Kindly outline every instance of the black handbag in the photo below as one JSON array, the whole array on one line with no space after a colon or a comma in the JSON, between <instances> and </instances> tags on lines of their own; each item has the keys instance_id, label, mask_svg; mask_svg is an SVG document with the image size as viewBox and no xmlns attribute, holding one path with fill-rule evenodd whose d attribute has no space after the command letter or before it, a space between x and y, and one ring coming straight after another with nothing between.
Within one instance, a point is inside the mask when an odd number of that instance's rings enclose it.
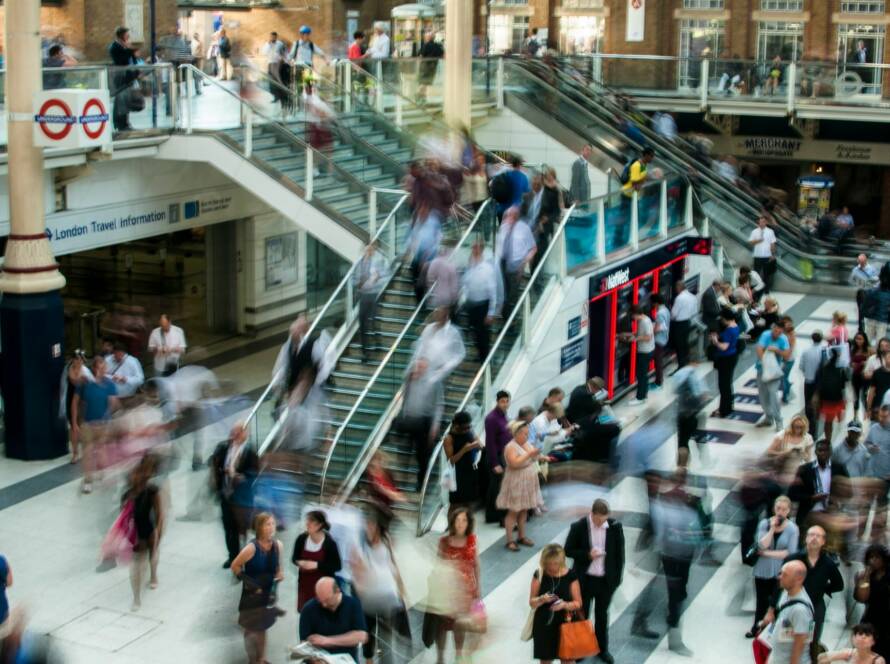
<instances>
[{"instance_id":1,"label":"black handbag","mask_svg":"<svg viewBox=\"0 0 890 664\"><path fill-rule=\"evenodd\" d=\"M145 99L141 91L137 87L128 88L126 102L128 111L133 112L139 112L145 109L146 104Z\"/></svg>"}]
</instances>

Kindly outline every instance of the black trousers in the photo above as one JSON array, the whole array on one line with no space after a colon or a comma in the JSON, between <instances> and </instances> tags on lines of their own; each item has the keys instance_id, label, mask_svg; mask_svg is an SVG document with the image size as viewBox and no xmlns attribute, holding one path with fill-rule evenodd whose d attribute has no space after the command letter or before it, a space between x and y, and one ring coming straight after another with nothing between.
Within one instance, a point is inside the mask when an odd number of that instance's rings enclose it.
<instances>
[{"instance_id":1,"label":"black trousers","mask_svg":"<svg viewBox=\"0 0 890 664\"><path fill-rule=\"evenodd\" d=\"M769 258L755 258L753 260L753 264L754 270L762 277L764 284L763 292L768 295L771 290L773 282L775 262Z\"/></svg>"},{"instance_id":2,"label":"black trousers","mask_svg":"<svg viewBox=\"0 0 890 664\"><path fill-rule=\"evenodd\" d=\"M677 433L678 449L683 448L688 449L690 440L698 429L699 421L699 413L688 415L678 415L677 420Z\"/></svg>"},{"instance_id":3,"label":"black trousers","mask_svg":"<svg viewBox=\"0 0 890 664\"><path fill-rule=\"evenodd\" d=\"M662 562L667 584L668 604L667 624L669 628L678 627L687 593L687 588L691 564L691 560L662 556Z\"/></svg>"},{"instance_id":4,"label":"black trousers","mask_svg":"<svg viewBox=\"0 0 890 664\"><path fill-rule=\"evenodd\" d=\"M814 383L805 382L804 386L805 414L809 424L809 434L815 438L816 434L817 418L817 414L813 404L813 397L815 396L818 384Z\"/></svg>"},{"instance_id":5,"label":"black trousers","mask_svg":"<svg viewBox=\"0 0 890 664\"><path fill-rule=\"evenodd\" d=\"M359 297L359 320L360 340L363 354L367 354L370 348L370 339L375 333L375 319L377 312L377 293L361 293Z\"/></svg>"},{"instance_id":6,"label":"black trousers","mask_svg":"<svg viewBox=\"0 0 890 664\"><path fill-rule=\"evenodd\" d=\"M718 356L715 360L714 364L718 375L718 388L720 396L719 409L719 414L724 417L730 415L733 411L734 403L733 382L734 372L738 357L739 355L735 354L730 356Z\"/></svg>"},{"instance_id":7,"label":"black trousers","mask_svg":"<svg viewBox=\"0 0 890 664\"><path fill-rule=\"evenodd\" d=\"M609 607L614 590L606 581L605 577L596 577L585 574L580 579L582 606L586 619L590 617L591 602L593 602L593 610L594 626L597 639L601 652L608 652L608 628L609 624L608 615Z\"/></svg>"},{"instance_id":8,"label":"black trousers","mask_svg":"<svg viewBox=\"0 0 890 664\"><path fill-rule=\"evenodd\" d=\"M472 331L475 345L479 355L480 362L484 362L488 355L490 347L490 332L486 320L489 308L489 300L478 302L466 302L465 307L469 325Z\"/></svg>"},{"instance_id":9,"label":"black trousers","mask_svg":"<svg viewBox=\"0 0 890 664\"><path fill-rule=\"evenodd\" d=\"M406 417L403 422L403 432L408 436L412 443L418 465L418 473L416 486L418 491L421 490L428 466L431 452L430 447L430 434L433 423L433 418L429 416Z\"/></svg>"},{"instance_id":10,"label":"black trousers","mask_svg":"<svg viewBox=\"0 0 890 664\"><path fill-rule=\"evenodd\" d=\"M503 474L498 474L489 468L488 487L486 497L486 510L485 519L486 523L500 523L504 518L507 513L503 510L496 509L496 500L500 490Z\"/></svg>"},{"instance_id":11,"label":"black trousers","mask_svg":"<svg viewBox=\"0 0 890 664\"><path fill-rule=\"evenodd\" d=\"M239 512L240 508L235 503L228 499L222 497L221 504L221 513L228 558L230 562L240 553L241 547L241 535L246 531L242 526L243 521Z\"/></svg>"},{"instance_id":12,"label":"black trousers","mask_svg":"<svg viewBox=\"0 0 890 664\"><path fill-rule=\"evenodd\" d=\"M754 619L755 626L763 619L769 609L771 600L778 587L778 578L762 578L754 577L756 600Z\"/></svg>"},{"instance_id":13,"label":"black trousers","mask_svg":"<svg viewBox=\"0 0 890 664\"><path fill-rule=\"evenodd\" d=\"M652 352L640 352L638 351L636 355L636 399L640 400L644 400L648 397L649 377L649 364L652 357Z\"/></svg>"},{"instance_id":14,"label":"black trousers","mask_svg":"<svg viewBox=\"0 0 890 664\"><path fill-rule=\"evenodd\" d=\"M684 321L673 321L671 324L670 335L670 340L676 352L677 357L678 369L685 366L689 363L690 350L689 337L691 324L689 320Z\"/></svg>"},{"instance_id":15,"label":"black trousers","mask_svg":"<svg viewBox=\"0 0 890 664\"><path fill-rule=\"evenodd\" d=\"M865 289L858 289L856 293L856 300L858 312L858 331L864 331L864 322L863 309L865 294Z\"/></svg>"}]
</instances>

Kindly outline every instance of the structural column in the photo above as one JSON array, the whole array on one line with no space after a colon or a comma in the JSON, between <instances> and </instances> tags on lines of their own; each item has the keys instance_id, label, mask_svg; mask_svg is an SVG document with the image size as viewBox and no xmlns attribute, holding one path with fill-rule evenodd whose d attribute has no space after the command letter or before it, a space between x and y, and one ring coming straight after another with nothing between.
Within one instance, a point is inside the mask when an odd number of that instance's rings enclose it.
<instances>
[{"instance_id":1,"label":"structural column","mask_svg":"<svg viewBox=\"0 0 890 664\"><path fill-rule=\"evenodd\" d=\"M40 37L40 3L33 0L5 0L6 48L5 96L8 113L8 174L10 229L0 282L0 353L0 386L4 402L5 446L7 456L20 459L46 459L61 456L67 452L67 435L59 407L61 373L64 364L63 353L64 320L60 290L66 284L54 259L46 233L44 211L43 154L33 143L33 95L42 88Z\"/></svg>"},{"instance_id":2,"label":"structural column","mask_svg":"<svg viewBox=\"0 0 890 664\"><path fill-rule=\"evenodd\" d=\"M472 61L473 3L469 0L446 0L445 31L445 59L444 114L446 122L455 128L471 126Z\"/></svg>"}]
</instances>

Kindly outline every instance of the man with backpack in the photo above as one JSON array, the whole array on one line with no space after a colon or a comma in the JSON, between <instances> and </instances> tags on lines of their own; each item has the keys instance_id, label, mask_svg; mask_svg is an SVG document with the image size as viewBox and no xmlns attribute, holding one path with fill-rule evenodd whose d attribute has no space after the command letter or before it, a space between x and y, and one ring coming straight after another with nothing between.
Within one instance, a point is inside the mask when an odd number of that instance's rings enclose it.
<instances>
[{"instance_id":1,"label":"man with backpack","mask_svg":"<svg viewBox=\"0 0 890 664\"><path fill-rule=\"evenodd\" d=\"M653 148L646 146L642 151L641 156L627 163L622 171L619 179L622 185L622 191L628 199L632 197L634 191L639 191L646 181L648 173L647 168L654 158L655 154Z\"/></svg>"},{"instance_id":2,"label":"man with backpack","mask_svg":"<svg viewBox=\"0 0 890 664\"><path fill-rule=\"evenodd\" d=\"M302 92L305 78L312 72L315 54L326 57L323 51L313 43L310 37L312 28L304 24L299 30L300 36L292 45L288 58L292 66L292 74L295 86L296 100L300 99Z\"/></svg>"},{"instance_id":3,"label":"man with backpack","mask_svg":"<svg viewBox=\"0 0 890 664\"><path fill-rule=\"evenodd\" d=\"M502 171L493 178L489 186L490 194L497 204L496 209L498 220L500 221L505 211L511 207L521 205L524 194L531 190L528 176L522 171L523 159L517 155L513 155L510 161L511 167Z\"/></svg>"},{"instance_id":4,"label":"man with backpack","mask_svg":"<svg viewBox=\"0 0 890 664\"><path fill-rule=\"evenodd\" d=\"M770 664L804 664L808 646L813 637L815 611L811 600L803 586L807 573L806 564L798 559L784 563L779 576L779 582L783 591L778 601L774 620L770 621L769 616L764 621L764 626L769 625L768 639L771 650L769 658Z\"/></svg>"}]
</instances>

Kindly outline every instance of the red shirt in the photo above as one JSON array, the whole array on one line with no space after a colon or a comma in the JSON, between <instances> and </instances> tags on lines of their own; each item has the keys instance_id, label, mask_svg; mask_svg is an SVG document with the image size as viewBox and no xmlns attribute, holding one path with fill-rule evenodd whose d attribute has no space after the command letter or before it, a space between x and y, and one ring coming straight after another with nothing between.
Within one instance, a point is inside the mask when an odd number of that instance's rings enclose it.
<instances>
[{"instance_id":1,"label":"red shirt","mask_svg":"<svg viewBox=\"0 0 890 664\"><path fill-rule=\"evenodd\" d=\"M347 57L352 60L360 59L362 55L361 49L361 45L357 43L353 42L348 48Z\"/></svg>"}]
</instances>

